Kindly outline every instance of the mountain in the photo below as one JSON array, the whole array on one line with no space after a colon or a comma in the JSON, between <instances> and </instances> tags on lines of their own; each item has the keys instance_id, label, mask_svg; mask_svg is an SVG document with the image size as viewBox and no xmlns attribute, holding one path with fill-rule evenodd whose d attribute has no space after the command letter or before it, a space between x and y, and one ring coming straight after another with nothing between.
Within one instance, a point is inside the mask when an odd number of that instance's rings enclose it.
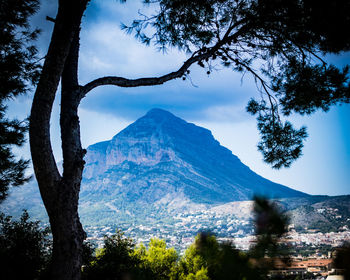
<instances>
[{"instance_id":1,"label":"mountain","mask_svg":"<svg viewBox=\"0 0 350 280\"><path fill-rule=\"evenodd\" d=\"M203 209L234 201L242 201L251 200L254 195L262 195L272 198L288 198L292 197L307 198L309 195L270 181L258 175L245 165L228 149L220 145L209 130L187 122L162 109L152 109L144 116L140 118L116 135L109 141L100 142L88 147L85 159L86 163L83 178L80 196L80 212L83 222L90 223L106 223L114 220L130 222L131 217L136 218L153 215L157 217L173 212ZM39 212L40 207L38 203L39 195L34 185L21 192L17 192L17 198L7 203L4 208L16 208L16 202L21 201L26 205L22 206ZM28 197L34 198L29 201Z\"/></svg>"},{"instance_id":2,"label":"mountain","mask_svg":"<svg viewBox=\"0 0 350 280\"><path fill-rule=\"evenodd\" d=\"M256 174L245 165L229 150L221 145L213 136L209 130L187 122L166 111L159 109L154 109L116 135L112 140L99 143L88 147L84 174L83 193L94 191L101 192L102 189L113 195L122 195L129 201L139 200L154 203L172 193L180 194L196 203L203 203L214 204L240 200L249 200L255 195L262 195L274 198L279 197L306 197L306 194L272 182ZM89 188L85 186L94 184L93 188Z\"/></svg>"}]
</instances>

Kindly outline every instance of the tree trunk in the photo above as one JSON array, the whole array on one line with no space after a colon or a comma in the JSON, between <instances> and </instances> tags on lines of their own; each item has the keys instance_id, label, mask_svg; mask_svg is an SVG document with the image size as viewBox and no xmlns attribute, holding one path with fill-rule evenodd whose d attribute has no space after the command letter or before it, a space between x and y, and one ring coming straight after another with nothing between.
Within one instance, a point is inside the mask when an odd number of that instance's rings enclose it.
<instances>
[{"instance_id":1,"label":"tree trunk","mask_svg":"<svg viewBox=\"0 0 350 280\"><path fill-rule=\"evenodd\" d=\"M71 183L62 181L59 187L61 191L60 192L59 198L56 202L57 206L57 211L53 214L50 215L50 221L53 238L53 255L51 267L51 279L80 279L82 260L82 245L85 238L85 234L80 223L77 210L78 206L78 193L74 190L75 186Z\"/></svg>"},{"instance_id":2,"label":"tree trunk","mask_svg":"<svg viewBox=\"0 0 350 280\"><path fill-rule=\"evenodd\" d=\"M62 177L59 172L52 151L50 137L50 122L52 107L60 79L66 66L66 61L69 56L73 39L79 35L81 18L89 0L59 0L59 7L48 52L46 56L41 75L34 97L31 111L29 133L32 158L34 170L44 204L48 214L53 236L53 254L51 279L80 279L82 244L85 235L78 217L78 202L81 177L83 166L83 152L80 146L79 123L77 116L78 103L69 104L71 95L65 90L67 98L62 98L61 114L62 138L62 144L64 160L64 171ZM79 93L76 87L75 94ZM68 154L74 150L73 154Z\"/></svg>"}]
</instances>

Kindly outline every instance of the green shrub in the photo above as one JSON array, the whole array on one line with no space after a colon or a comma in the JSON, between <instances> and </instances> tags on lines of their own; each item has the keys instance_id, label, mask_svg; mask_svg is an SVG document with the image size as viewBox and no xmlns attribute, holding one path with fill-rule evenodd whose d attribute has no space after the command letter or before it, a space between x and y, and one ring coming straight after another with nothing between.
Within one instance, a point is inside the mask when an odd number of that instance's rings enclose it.
<instances>
[{"instance_id":1,"label":"green shrub","mask_svg":"<svg viewBox=\"0 0 350 280\"><path fill-rule=\"evenodd\" d=\"M7 216L1 213L0 216L0 253L1 275L2 279L24 279L29 280L42 278L46 271L50 260L52 245L49 236L49 228L40 229L39 221L30 221L28 213L24 211L19 221L13 220L11 216Z\"/></svg>"}]
</instances>

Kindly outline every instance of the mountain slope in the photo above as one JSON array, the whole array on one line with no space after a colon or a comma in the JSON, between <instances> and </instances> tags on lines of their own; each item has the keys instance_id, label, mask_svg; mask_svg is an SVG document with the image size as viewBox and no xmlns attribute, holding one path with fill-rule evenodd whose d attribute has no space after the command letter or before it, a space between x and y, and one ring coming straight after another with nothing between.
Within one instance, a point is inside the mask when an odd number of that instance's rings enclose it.
<instances>
[{"instance_id":1,"label":"mountain slope","mask_svg":"<svg viewBox=\"0 0 350 280\"><path fill-rule=\"evenodd\" d=\"M203 209L214 206L234 201L243 201L252 199L254 195L262 195L272 198L288 198L292 197L305 198L311 197L306 194L272 182L256 174L240 161L231 151L224 147L214 138L209 130L187 122L166 111L159 109L153 109L145 115L120 132L109 141L100 142L88 147L85 159L86 163L83 178L80 196L80 213L83 223L107 223L115 221L129 223L133 219L142 219L153 215L158 218L162 216L167 218L170 213ZM14 190L11 200L3 205L10 213L23 208L32 209L37 217L42 218L42 207L38 202L39 196L37 188L33 184L26 191ZM18 207L15 200L21 201L25 204ZM32 197L36 199L27 199Z\"/></svg>"},{"instance_id":2,"label":"mountain slope","mask_svg":"<svg viewBox=\"0 0 350 280\"><path fill-rule=\"evenodd\" d=\"M283 197L304 197L308 195L272 182L256 174L246 166L230 151L222 146L215 140L210 131L187 122L166 111L159 109L153 109L115 136L112 140L98 143L87 148L87 152L82 193L94 191L98 192L102 190L107 191L111 195L121 195L128 201L141 200L152 204L169 193L181 193L195 203L201 203L214 204L240 200L250 200L255 194L264 195L272 198ZM91 188L85 186L95 185Z\"/></svg>"}]
</instances>

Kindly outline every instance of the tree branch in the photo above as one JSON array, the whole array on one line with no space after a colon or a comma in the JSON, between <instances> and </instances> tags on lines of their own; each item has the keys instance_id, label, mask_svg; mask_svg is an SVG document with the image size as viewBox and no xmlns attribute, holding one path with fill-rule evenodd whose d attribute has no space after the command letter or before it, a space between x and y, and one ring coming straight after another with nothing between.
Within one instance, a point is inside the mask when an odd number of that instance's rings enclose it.
<instances>
[{"instance_id":1,"label":"tree branch","mask_svg":"<svg viewBox=\"0 0 350 280\"><path fill-rule=\"evenodd\" d=\"M278 103L276 99L269 91L270 87L266 84L266 82L260 75L255 72L256 71L244 63L234 58L225 50L223 50L225 54L227 57L238 65L240 65L246 69L246 71L250 72L253 76L255 80L255 81L259 81L267 96L268 96L269 102L271 106L271 113L273 120L273 124L275 123L275 112L280 123L280 119L278 111ZM276 104L273 103L275 102ZM274 126L275 129L275 124Z\"/></svg>"},{"instance_id":2,"label":"tree branch","mask_svg":"<svg viewBox=\"0 0 350 280\"><path fill-rule=\"evenodd\" d=\"M157 77L152 77L133 79L128 79L123 77L109 76L99 78L92 81L81 87L80 91L81 93L81 98L84 98L88 92L97 87L105 85L113 85L121 87L130 87L149 86L160 85L166 82L177 78L181 78L186 72L191 65L197 62L207 59L211 57L222 47L226 44L228 44L235 40L249 29L249 25L247 24L238 29L234 34L230 35L228 34L238 25L231 26L227 31L223 37L223 39L218 41L213 47L209 48L203 48L194 52L190 58L186 60L180 68L176 71Z\"/></svg>"},{"instance_id":3,"label":"tree branch","mask_svg":"<svg viewBox=\"0 0 350 280\"><path fill-rule=\"evenodd\" d=\"M204 59L211 56L212 52L207 53L193 56L188 59L184 63L178 70L159 77L153 77L134 79L129 79L121 77L112 76L108 76L96 79L84 85L81 89L82 98L90 91L95 88L99 86L106 85L113 85L121 87L131 87L148 86L159 85L171 80L182 77L191 65L196 62Z\"/></svg>"}]
</instances>

